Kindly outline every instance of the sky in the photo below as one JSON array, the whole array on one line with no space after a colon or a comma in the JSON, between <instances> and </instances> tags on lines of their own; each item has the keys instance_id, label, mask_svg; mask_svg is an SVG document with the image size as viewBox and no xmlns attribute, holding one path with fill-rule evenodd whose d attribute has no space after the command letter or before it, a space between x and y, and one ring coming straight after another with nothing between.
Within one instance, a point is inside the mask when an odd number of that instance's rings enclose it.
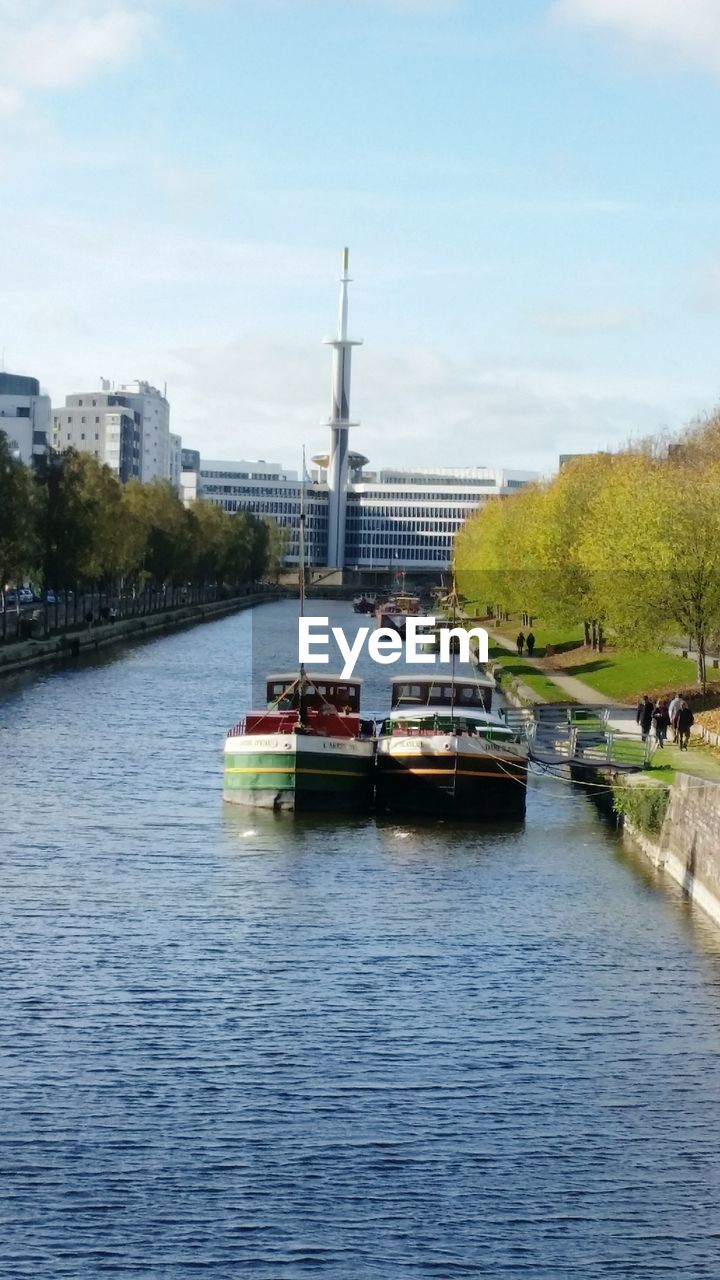
<instances>
[{"instance_id":1,"label":"sky","mask_svg":"<svg viewBox=\"0 0 720 1280\"><path fill-rule=\"evenodd\" d=\"M172 429L206 458L265 458L298 469L302 452L326 448L331 356L320 340L335 331L341 248L351 248L350 334L364 339L353 358L352 444L377 466L504 466L553 472L560 453L612 448L649 433L675 431L715 408L720 397L720 0L145 0L0 0L0 340L5 370L37 376L59 406L67 394L140 378L168 388Z\"/></svg>"}]
</instances>

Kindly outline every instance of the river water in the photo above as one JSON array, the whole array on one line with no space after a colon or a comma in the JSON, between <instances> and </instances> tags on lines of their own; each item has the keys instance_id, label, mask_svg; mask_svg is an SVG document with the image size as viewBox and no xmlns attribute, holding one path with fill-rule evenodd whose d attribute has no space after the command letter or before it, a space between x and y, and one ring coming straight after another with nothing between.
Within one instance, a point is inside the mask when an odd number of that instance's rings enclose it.
<instances>
[{"instance_id":1,"label":"river water","mask_svg":"<svg viewBox=\"0 0 720 1280\"><path fill-rule=\"evenodd\" d=\"M526 1277L718 1278L720 1265L720 944L715 929L623 852L585 797L561 782L533 780L525 825L487 829L357 818L338 822L253 814L221 802L221 750L224 733L246 707L251 636L261 668L293 668L294 608L286 602L106 655L95 662L5 684L0 695L0 1086L0 1277L66 1277L267 1278ZM365 712L385 710L388 677L375 669L365 689ZM315 603L312 609L348 623L349 607Z\"/></svg>"}]
</instances>

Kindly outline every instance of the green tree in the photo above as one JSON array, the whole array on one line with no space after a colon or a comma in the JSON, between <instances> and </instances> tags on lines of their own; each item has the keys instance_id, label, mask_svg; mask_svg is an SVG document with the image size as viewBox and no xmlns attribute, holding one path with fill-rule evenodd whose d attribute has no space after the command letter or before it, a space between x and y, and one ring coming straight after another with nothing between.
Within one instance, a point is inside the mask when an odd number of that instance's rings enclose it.
<instances>
[{"instance_id":1,"label":"green tree","mask_svg":"<svg viewBox=\"0 0 720 1280\"><path fill-rule=\"evenodd\" d=\"M34 566L38 553L36 529L36 512L31 470L12 456L6 433L0 430L0 591L8 584L18 582Z\"/></svg>"},{"instance_id":2,"label":"green tree","mask_svg":"<svg viewBox=\"0 0 720 1280\"><path fill-rule=\"evenodd\" d=\"M611 626L627 644L637 649L662 646L679 628L694 639L698 653L698 682L705 687L707 650L710 637L720 628L720 460L700 467L681 454L663 458L627 453L614 458L603 485L597 491L584 535L583 552L593 574L595 597L602 599Z\"/></svg>"},{"instance_id":3,"label":"green tree","mask_svg":"<svg viewBox=\"0 0 720 1280\"><path fill-rule=\"evenodd\" d=\"M591 514L595 507L597 493L603 490L614 460L607 454L596 454L578 458L569 463L546 489L538 532L539 551L542 573L539 589L538 611L544 618L561 626L583 624L586 644L602 649L604 628L608 616L606 599L597 591L598 581L587 553L587 535L594 537L594 526Z\"/></svg>"},{"instance_id":4,"label":"green tree","mask_svg":"<svg viewBox=\"0 0 720 1280\"><path fill-rule=\"evenodd\" d=\"M203 584L225 581L226 577L231 577L232 518L225 513L221 507L207 501L199 500L194 502L188 513L192 550L194 577Z\"/></svg>"},{"instance_id":5,"label":"green tree","mask_svg":"<svg viewBox=\"0 0 720 1280\"><path fill-rule=\"evenodd\" d=\"M267 540L264 559L265 561L261 573L256 574L256 578L261 577L263 571L271 581L277 581L278 576L281 568L287 542L287 531L279 526L275 520L268 518L263 521L267 529Z\"/></svg>"},{"instance_id":6,"label":"green tree","mask_svg":"<svg viewBox=\"0 0 720 1280\"><path fill-rule=\"evenodd\" d=\"M193 572L193 528L189 513L169 483L161 481L145 484L132 480L125 486L122 505L143 532L144 550L139 567L156 583L185 582L191 579Z\"/></svg>"}]
</instances>

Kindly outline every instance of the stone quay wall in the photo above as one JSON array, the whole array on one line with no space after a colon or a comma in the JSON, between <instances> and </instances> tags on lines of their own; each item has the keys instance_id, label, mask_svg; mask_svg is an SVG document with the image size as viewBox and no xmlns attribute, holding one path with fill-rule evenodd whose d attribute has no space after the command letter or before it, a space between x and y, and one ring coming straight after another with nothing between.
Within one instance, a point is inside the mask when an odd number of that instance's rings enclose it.
<instances>
[{"instance_id":1,"label":"stone quay wall","mask_svg":"<svg viewBox=\"0 0 720 1280\"><path fill-rule=\"evenodd\" d=\"M0 679L40 666L67 662L111 644L139 639L171 631L178 628L212 620L280 598L284 593L270 591L245 595L211 603L181 606L146 616L120 620L102 625L73 629L49 638L12 644L0 650Z\"/></svg>"},{"instance_id":2,"label":"stone quay wall","mask_svg":"<svg viewBox=\"0 0 720 1280\"><path fill-rule=\"evenodd\" d=\"M669 803L661 831L657 836L650 837L635 829L626 821L623 828L633 843L641 849L657 869L669 875L681 886L688 897L705 911L716 923L720 925L720 783L707 781L684 774L678 774L670 790Z\"/></svg>"}]
</instances>

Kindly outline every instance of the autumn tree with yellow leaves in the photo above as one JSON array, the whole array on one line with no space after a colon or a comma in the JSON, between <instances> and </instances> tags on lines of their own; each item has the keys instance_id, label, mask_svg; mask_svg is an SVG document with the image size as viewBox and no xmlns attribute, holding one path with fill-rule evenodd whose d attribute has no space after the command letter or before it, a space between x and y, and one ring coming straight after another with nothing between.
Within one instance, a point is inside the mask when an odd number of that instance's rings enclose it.
<instances>
[{"instance_id":1,"label":"autumn tree with yellow leaves","mask_svg":"<svg viewBox=\"0 0 720 1280\"><path fill-rule=\"evenodd\" d=\"M720 417L716 415L673 442L650 442L614 455L600 454L576 458L552 481L530 486L509 499L494 499L468 521L455 540L455 566L459 590L469 599L490 603L496 611L524 611L560 625L583 624L586 642L601 648L606 627L626 646L638 650L661 646L679 632L691 636L698 653L698 682L705 686L708 643L720 634Z\"/></svg>"}]
</instances>

